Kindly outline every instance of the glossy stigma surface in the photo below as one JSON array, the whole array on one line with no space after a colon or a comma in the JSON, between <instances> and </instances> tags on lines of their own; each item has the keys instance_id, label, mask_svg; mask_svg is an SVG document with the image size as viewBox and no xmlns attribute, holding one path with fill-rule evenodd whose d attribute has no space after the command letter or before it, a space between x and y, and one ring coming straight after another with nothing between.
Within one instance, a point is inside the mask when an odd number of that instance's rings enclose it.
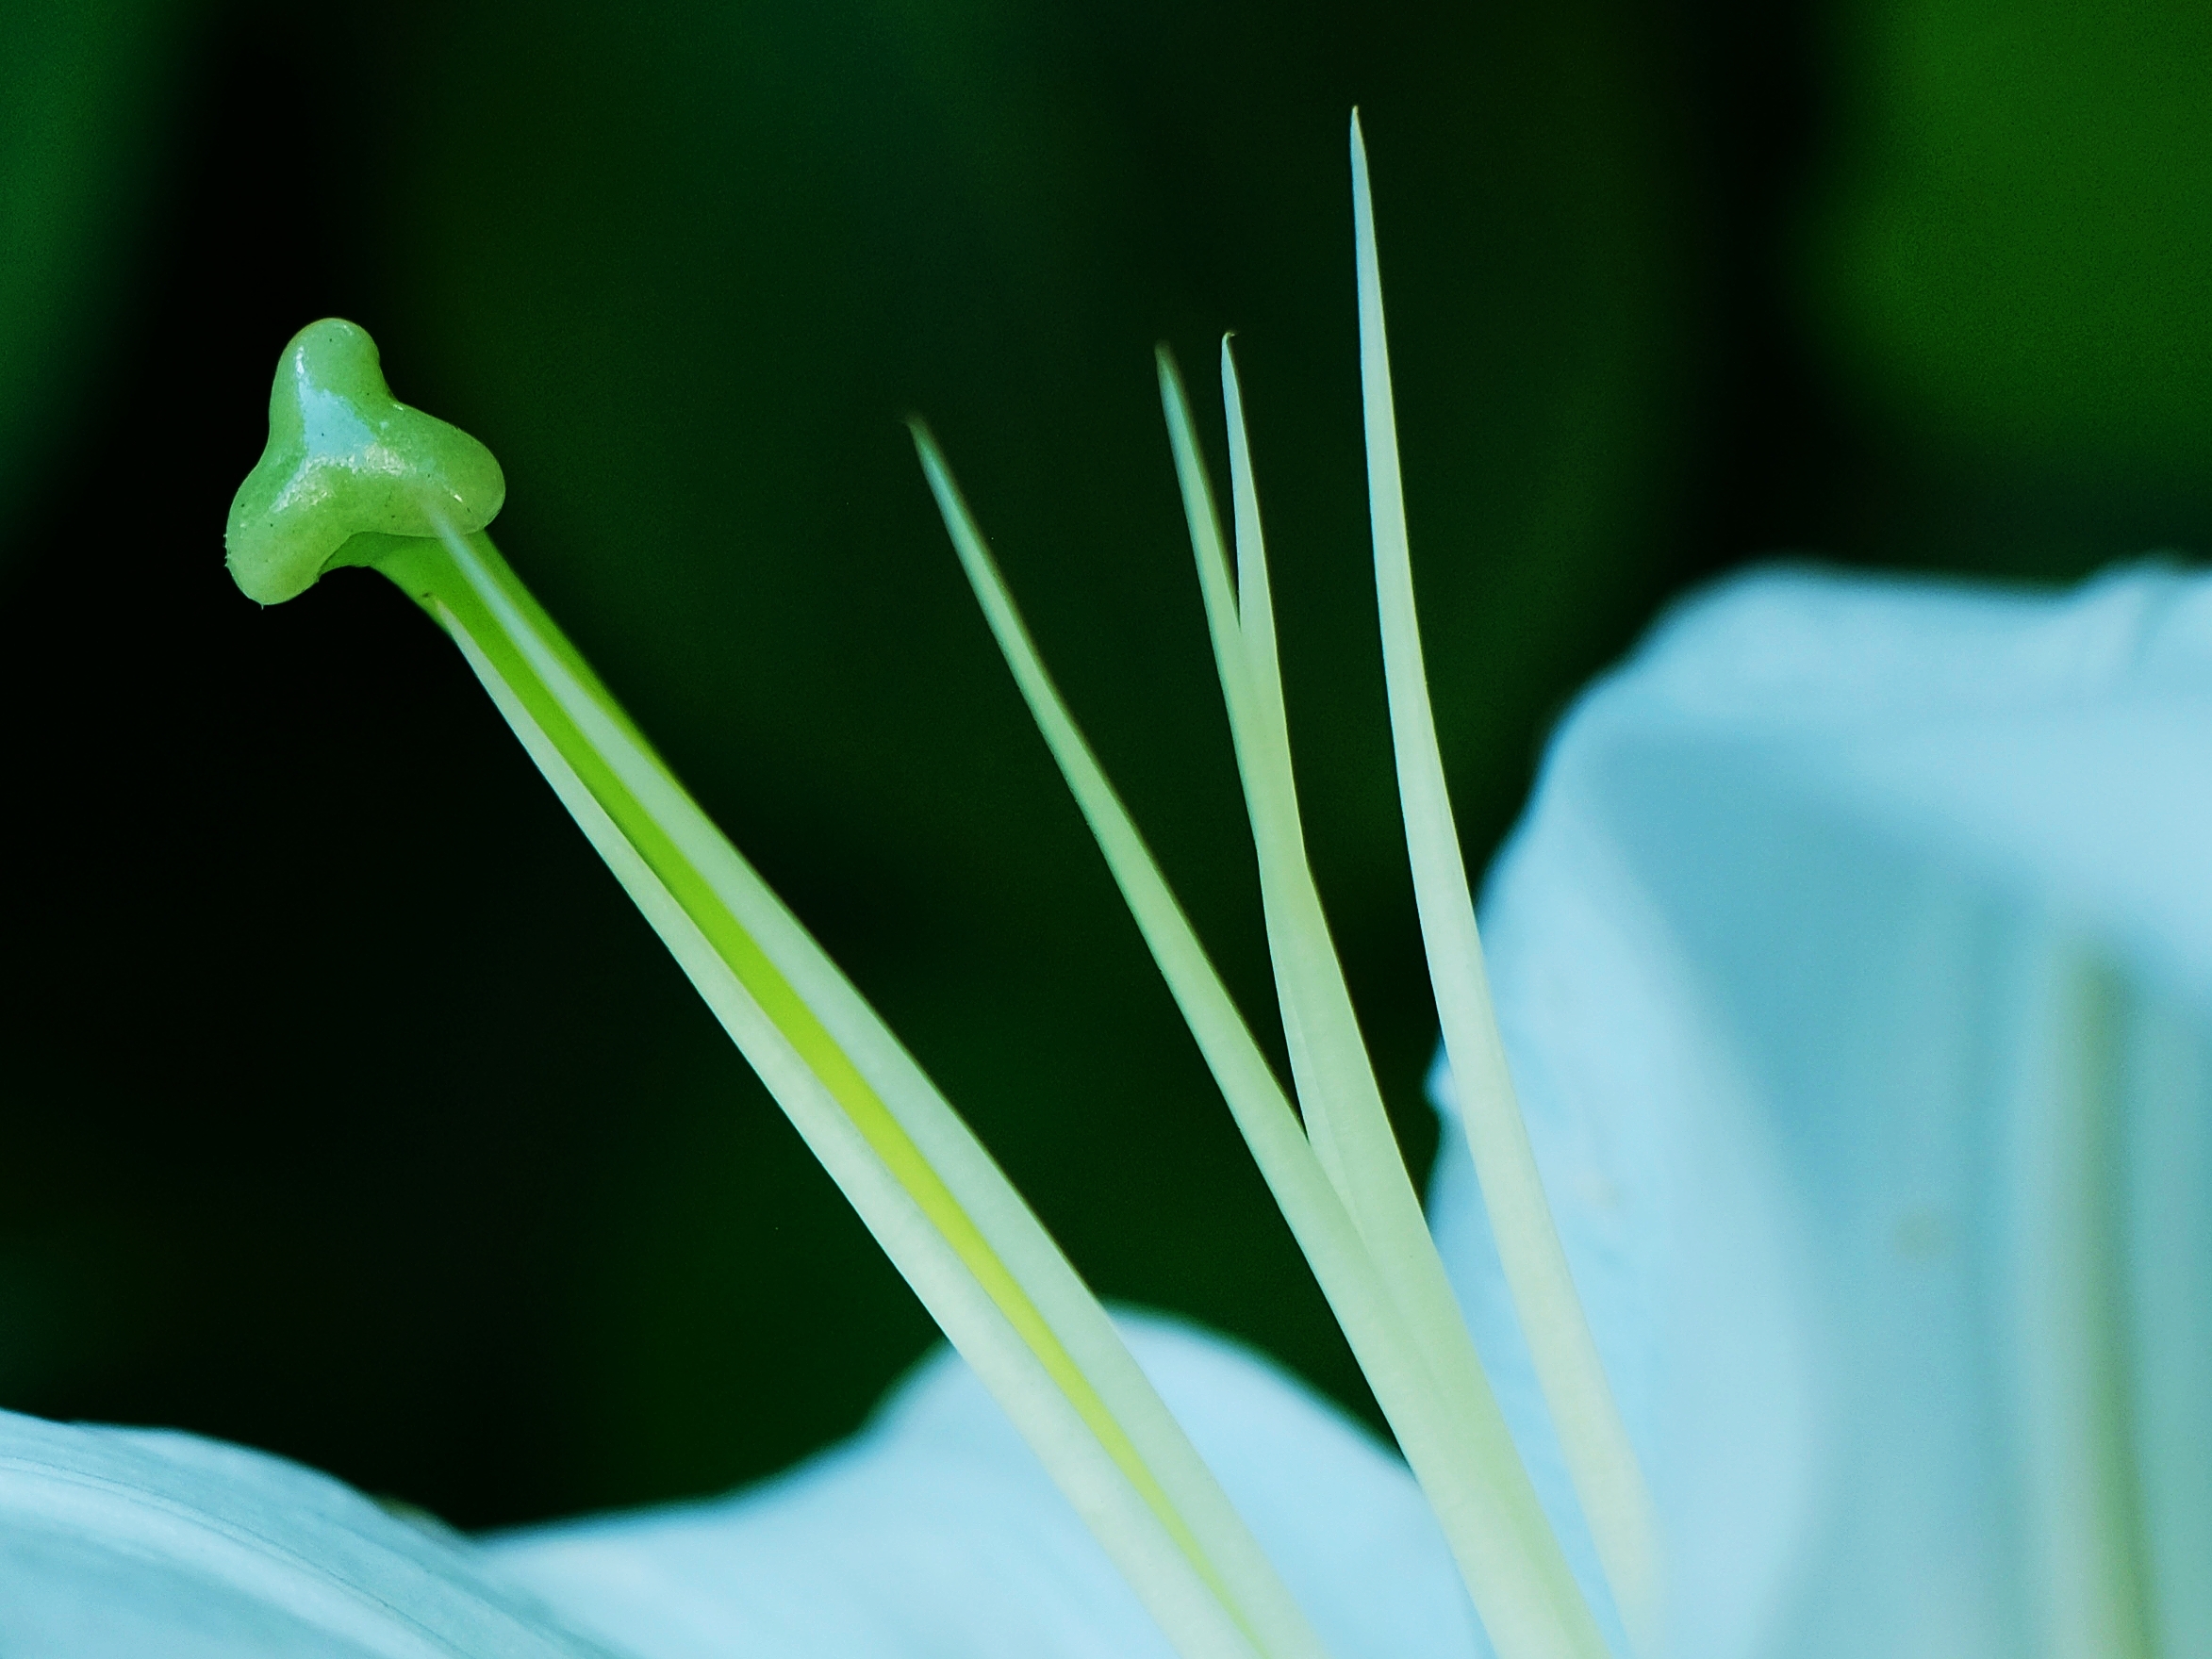
<instances>
[{"instance_id":1,"label":"glossy stigma surface","mask_svg":"<svg viewBox=\"0 0 2212 1659\"><path fill-rule=\"evenodd\" d=\"M370 561L348 553L347 544L357 536L434 537L448 528L464 535L486 528L504 503L504 475L487 448L462 431L395 400L385 381L376 346L365 329L339 319L324 319L303 329L285 349L272 386L268 447L233 499L225 532L226 564L241 591L263 605L282 602L306 590L329 567Z\"/></svg>"}]
</instances>

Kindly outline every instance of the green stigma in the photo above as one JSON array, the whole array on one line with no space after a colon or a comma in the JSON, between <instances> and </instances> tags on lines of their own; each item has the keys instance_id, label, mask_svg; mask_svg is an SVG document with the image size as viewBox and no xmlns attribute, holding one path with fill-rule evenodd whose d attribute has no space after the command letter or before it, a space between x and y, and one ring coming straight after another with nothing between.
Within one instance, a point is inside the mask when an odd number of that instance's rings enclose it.
<instances>
[{"instance_id":1,"label":"green stigma","mask_svg":"<svg viewBox=\"0 0 2212 1659\"><path fill-rule=\"evenodd\" d=\"M305 592L329 568L372 563L392 547L389 538L421 538L482 531L504 503L504 477L490 452L467 433L395 400L384 379L377 347L365 330L341 319L312 322L292 338L280 358L271 393L268 447L233 499L225 532L226 564L240 591L262 604L279 603Z\"/></svg>"}]
</instances>

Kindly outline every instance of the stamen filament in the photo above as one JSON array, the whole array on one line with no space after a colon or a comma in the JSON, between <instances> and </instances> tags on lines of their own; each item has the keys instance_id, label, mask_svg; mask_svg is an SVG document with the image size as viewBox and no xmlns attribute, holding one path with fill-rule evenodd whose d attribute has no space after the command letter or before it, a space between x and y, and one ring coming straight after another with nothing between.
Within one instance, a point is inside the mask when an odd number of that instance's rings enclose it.
<instances>
[{"instance_id":1,"label":"stamen filament","mask_svg":"<svg viewBox=\"0 0 2212 1659\"><path fill-rule=\"evenodd\" d=\"M1015 1421L1180 1651L1193 1659L1326 1659L1318 1638L1091 1295L1000 1172L880 1020L689 797L481 532L465 537L447 527L439 538L404 541L376 561L452 635L533 758L910 1285Z\"/></svg>"},{"instance_id":2,"label":"stamen filament","mask_svg":"<svg viewBox=\"0 0 2212 1659\"><path fill-rule=\"evenodd\" d=\"M1631 1641L1645 1654L1661 1651L1663 1590L1658 1527L1645 1482L1606 1375L1548 1207L1513 1088L1490 996L1475 911L1449 799L1428 691L1413 596L1370 188L1362 135L1355 110L1351 129L1362 393L1372 530L1394 747L1419 918L1460 1111L1510 1292L1591 1534Z\"/></svg>"},{"instance_id":3,"label":"stamen filament","mask_svg":"<svg viewBox=\"0 0 2212 1659\"><path fill-rule=\"evenodd\" d=\"M1266 924L1299 1103L1308 1131L1423 1354L1436 1387L1449 1397L1489 1392L1489 1384L1409 1175L1374 1075L1305 849L1289 745L1259 508L1233 356L1225 337L1220 366L1232 448L1232 494L1241 583L1233 596L1212 491L1180 375L1164 347L1159 359L1162 394L1260 862Z\"/></svg>"},{"instance_id":4,"label":"stamen filament","mask_svg":"<svg viewBox=\"0 0 2212 1659\"><path fill-rule=\"evenodd\" d=\"M1605 1645L1547 1521L1478 1364L1453 1388L1440 1387L1422 1342L1165 880L1052 682L977 525L929 431L916 421L913 432L921 464L960 559L1012 672L1245 1138L1435 1512L1500 1659L1601 1659ZM1447 1317L1464 1331L1455 1304Z\"/></svg>"}]
</instances>

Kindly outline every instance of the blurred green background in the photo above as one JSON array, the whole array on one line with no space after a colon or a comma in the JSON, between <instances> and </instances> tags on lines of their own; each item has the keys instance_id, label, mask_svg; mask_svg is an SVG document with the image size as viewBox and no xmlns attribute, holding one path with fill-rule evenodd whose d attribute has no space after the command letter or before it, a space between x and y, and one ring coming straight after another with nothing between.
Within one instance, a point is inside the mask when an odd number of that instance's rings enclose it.
<instances>
[{"instance_id":1,"label":"blurred green background","mask_svg":"<svg viewBox=\"0 0 2212 1659\"><path fill-rule=\"evenodd\" d=\"M1251 862L1151 379L1155 339L1180 350L1220 455L1213 342L1239 331L1315 863L1415 1172L1435 1144L1418 1086L1434 1037L1392 789L1366 558L1344 122L1360 103L1374 160L1416 562L1441 721L1472 858L1506 830L1560 704L1683 585L1774 550L2049 579L2212 531L2212 13L2177 4L2083 10L2048 0L1565 1L1552 7L945 0L304 8L189 0L17 0L0 12L0 679L10 713L0 1078L0 1404L52 1415L174 1423L277 1449L476 1526L708 1490L768 1472L849 1429L932 1338L926 1321L553 802L448 646L383 583L354 571L264 614L221 570L227 498L258 452L271 367L296 327L335 312L372 330L397 392L486 438L511 482L502 545L718 816L904 1035L1103 1293L1183 1311L1256 1341L1362 1412L1372 1408L975 616L896 418L933 420L1074 703L1267 1043L1278 1047Z\"/></svg>"}]
</instances>

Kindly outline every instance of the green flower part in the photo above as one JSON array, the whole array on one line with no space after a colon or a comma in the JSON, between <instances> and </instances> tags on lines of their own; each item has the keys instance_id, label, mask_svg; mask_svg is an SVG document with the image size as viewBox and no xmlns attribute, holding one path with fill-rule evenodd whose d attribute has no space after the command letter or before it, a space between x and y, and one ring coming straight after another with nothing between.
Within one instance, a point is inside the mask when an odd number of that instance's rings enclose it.
<instances>
[{"instance_id":1,"label":"green flower part","mask_svg":"<svg viewBox=\"0 0 2212 1659\"><path fill-rule=\"evenodd\" d=\"M226 565L241 591L261 604L280 603L306 590L330 567L371 564L391 548L388 538L435 538L449 530L465 535L486 528L503 505L504 477L486 446L459 429L395 400L385 381L376 346L365 330L344 320L326 319L306 326L290 341L280 359L271 394L268 447L233 499L225 533Z\"/></svg>"}]
</instances>

